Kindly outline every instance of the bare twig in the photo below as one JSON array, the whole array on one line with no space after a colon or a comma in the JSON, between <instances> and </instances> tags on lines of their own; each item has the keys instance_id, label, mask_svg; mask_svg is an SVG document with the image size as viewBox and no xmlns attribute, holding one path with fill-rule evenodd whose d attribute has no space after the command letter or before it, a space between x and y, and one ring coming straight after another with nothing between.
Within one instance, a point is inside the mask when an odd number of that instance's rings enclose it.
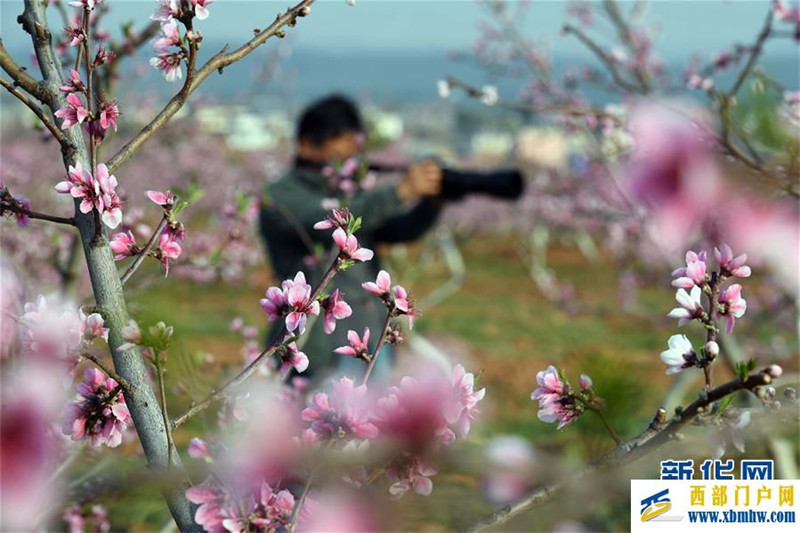
<instances>
[{"instance_id":1,"label":"bare twig","mask_svg":"<svg viewBox=\"0 0 800 533\"><path fill-rule=\"evenodd\" d=\"M564 33L568 34L572 34L594 54L603 64L617 85L625 90L636 93L644 93L643 89L635 85L623 77L615 61L590 37L582 30L570 24L566 24L563 28Z\"/></svg>"},{"instance_id":2,"label":"bare twig","mask_svg":"<svg viewBox=\"0 0 800 533\"><path fill-rule=\"evenodd\" d=\"M0 211L10 211L16 213L23 214L32 219L38 219L60 224L72 226L76 225L74 218L67 218L50 215L33 211L12 203L4 201L0 201Z\"/></svg>"},{"instance_id":3,"label":"bare twig","mask_svg":"<svg viewBox=\"0 0 800 533\"><path fill-rule=\"evenodd\" d=\"M187 76L183 87L159 113L156 117L137 134L110 159L107 164L110 173L114 172L117 168L131 157L137 150L168 122L171 117L183 106L189 96L198 88L200 84L214 72L221 71L229 65L242 59L270 38L276 36L283 36L283 26L294 26L302 10L312 4L315 0L303 0L283 14L277 17L273 23L239 48L232 52L227 52L227 46L211 58L192 76Z\"/></svg>"},{"instance_id":4,"label":"bare twig","mask_svg":"<svg viewBox=\"0 0 800 533\"><path fill-rule=\"evenodd\" d=\"M105 373L109 377L115 380L126 394L130 394L131 390L130 384L113 370L95 356L89 353L86 353L82 356L91 361Z\"/></svg>"},{"instance_id":5,"label":"bare twig","mask_svg":"<svg viewBox=\"0 0 800 533\"><path fill-rule=\"evenodd\" d=\"M153 247L155 243L160 237L169 219L166 213L162 218L159 224L144 247L136 257L134 261L120 278L121 283L124 285L136 271L142 263L147 255Z\"/></svg>"},{"instance_id":6,"label":"bare twig","mask_svg":"<svg viewBox=\"0 0 800 533\"><path fill-rule=\"evenodd\" d=\"M32 111L40 120L43 124L52 134L62 147L67 147L70 145L63 133L50 118L47 117L39 106L30 100L30 98L17 88L14 84L3 78L0 78L0 84L16 97Z\"/></svg>"},{"instance_id":7,"label":"bare twig","mask_svg":"<svg viewBox=\"0 0 800 533\"><path fill-rule=\"evenodd\" d=\"M44 104L49 104L52 99L41 83L35 79L22 67L15 62L8 53L0 38L0 67L15 81L14 85L20 87Z\"/></svg>"},{"instance_id":8,"label":"bare twig","mask_svg":"<svg viewBox=\"0 0 800 533\"><path fill-rule=\"evenodd\" d=\"M563 477L557 482L540 486L522 498L501 508L483 518L466 531L481 531L504 523L521 512L549 501L570 483L602 470L624 466L659 448L674 438L677 432L694 421L713 403L740 390L752 390L771 383L771 376L765 371L750 376L744 381L738 378L703 394L694 402L674 416L670 421L666 422L666 412L661 408L648 428L638 436L617 446L613 452L598 462L584 467L570 476Z\"/></svg>"},{"instance_id":9,"label":"bare twig","mask_svg":"<svg viewBox=\"0 0 800 533\"><path fill-rule=\"evenodd\" d=\"M264 361L273 354L283 343L282 339L286 336L287 331L284 325L273 342L262 351L257 358L238 374L219 389L212 392L201 401L193 404L186 412L175 418L172 424L172 429L176 428L187 420L229 395L231 391L235 389L251 376ZM339 257L337 256L313 291L309 299L311 302L319 296L338 271Z\"/></svg>"},{"instance_id":10,"label":"bare twig","mask_svg":"<svg viewBox=\"0 0 800 533\"><path fill-rule=\"evenodd\" d=\"M389 330L390 322L393 316L395 308L393 304L392 307L388 312L380 333L380 337L373 353L369 360L361 385L365 385L368 380L379 355L381 350L385 343L387 331Z\"/></svg>"},{"instance_id":11,"label":"bare twig","mask_svg":"<svg viewBox=\"0 0 800 533\"><path fill-rule=\"evenodd\" d=\"M749 59L741 71L734 84L728 93L728 97L735 96L738 92L745 80L752 70L756 63L763 49L765 43L770 34L774 17L774 13L772 6L768 6L768 12L762 29L751 51Z\"/></svg>"},{"instance_id":12,"label":"bare twig","mask_svg":"<svg viewBox=\"0 0 800 533\"><path fill-rule=\"evenodd\" d=\"M165 390L163 360L162 362L157 354L154 359L159 385L159 391L161 406L162 417L166 430L168 462L166 467L171 468L173 465L173 455L172 451L174 447L173 442L172 429L169 420L167 408L166 394Z\"/></svg>"}]
</instances>

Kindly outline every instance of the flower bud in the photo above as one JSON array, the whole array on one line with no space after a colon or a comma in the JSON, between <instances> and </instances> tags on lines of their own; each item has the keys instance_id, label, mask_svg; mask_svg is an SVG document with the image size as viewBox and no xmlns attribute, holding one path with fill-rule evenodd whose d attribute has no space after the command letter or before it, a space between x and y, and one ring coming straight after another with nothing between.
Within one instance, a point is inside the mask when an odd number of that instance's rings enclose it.
<instances>
[{"instance_id":1,"label":"flower bud","mask_svg":"<svg viewBox=\"0 0 800 533\"><path fill-rule=\"evenodd\" d=\"M774 364L767 367L766 372L768 374L773 378L777 378L781 376L783 371L782 367L776 364Z\"/></svg>"},{"instance_id":2,"label":"flower bud","mask_svg":"<svg viewBox=\"0 0 800 533\"><path fill-rule=\"evenodd\" d=\"M795 389L791 387L786 387L783 391L783 393L784 397L785 397L791 401L796 401L797 395L796 389Z\"/></svg>"},{"instance_id":3,"label":"flower bud","mask_svg":"<svg viewBox=\"0 0 800 533\"><path fill-rule=\"evenodd\" d=\"M579 380L579 384L581 388L581 389L586 390L591 388L593 384L592 380L589 376L585 374L581 374Z\"/></svg>"},{"instance_id":4,"label":"flower bud","mask_svg":"<svg viewBox=\"0 0 800 533\"><path fill-rule=\"evenodd\" d=\"M719 345L714 341L708 341L705 346L705 355L708 360L713 360L719 353Z\"/></svg>"},{"instance_id":5,"label":"flower bud","mask_svg":"<svg viewBox=\"0 0 800 533\"><path fill-rule=\"evenodd\" d=\"M774 387L768 386L770 387L765 387L763 390L764 397L767 402L772 402L774 399L776 394L776 390Z\"/></svg>"},{"instance_id":6,"label":"flower bud","mask_svg":"<svg viewBox=\"0 0 800 533\"><path fill-rule=\"evenodd\" d=\"M298 10L297 15L300 17L304 17L308 16L311 12L311 8L307 6L303 6Z\"/></svg>"}]
</instances>

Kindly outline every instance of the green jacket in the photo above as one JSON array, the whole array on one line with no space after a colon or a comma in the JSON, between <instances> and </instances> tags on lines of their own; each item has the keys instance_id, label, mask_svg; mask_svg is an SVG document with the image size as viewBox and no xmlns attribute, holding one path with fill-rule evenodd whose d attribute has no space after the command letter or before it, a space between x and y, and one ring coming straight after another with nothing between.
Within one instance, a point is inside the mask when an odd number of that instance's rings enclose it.
<instances>
[{"instance_id":1,"label":"green jacket","mask_svg":"<svg viewBox=\"0 0 800 533\"><path fill-rule=\"evenodd\" d=\"M336 330L329 336L323 332L321 315L307 331L302 349L310 359L307 375L317 378L344 367L351 375L365 365L351 357L334 354L334 348L347 345L346 332L351 329L362 335L364 328L370 327L370 348L374 350L385 316L385 310L378 298L364 290L360 285L366 281L374 281L381 267L376 248L378 243L393 243L415 240L436 223L442 204L437 200L423 199L409 210L398 197L395 186L377 186L372 189L359 192L348 201L347 206L354 215L362 217L362 226L356 235L361 246L374 250L376 254L372 261L358 264L336 276L325 292L329 293L338 288L353 311L352 317L337 322ZM298 271L303 271L309 284L316 285L329 264L313 265L309 260L320 245L327 251L334 245L330 230L322 231L314 230L312 225L326 218L329 211L322 206L328 197L326 178L313 170L294 168L276 182L265 186L261 201L260 229L276 278L282 280L294 277ZM283 323L279 321L269 334L271 341ZM382 350L381 358L389 355Z\"/></svg>"}]
</instances>

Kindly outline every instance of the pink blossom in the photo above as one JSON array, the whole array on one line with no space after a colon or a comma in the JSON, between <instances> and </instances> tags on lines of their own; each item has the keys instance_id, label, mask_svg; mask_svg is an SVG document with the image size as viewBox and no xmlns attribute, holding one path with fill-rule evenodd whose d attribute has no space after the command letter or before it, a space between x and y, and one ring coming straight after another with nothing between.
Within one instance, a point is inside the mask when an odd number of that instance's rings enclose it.
<instances>
[{"instance_id":1,"label":"pink blossom","mask_svg":"<svg viewBox=\"0 0 800 533\"><path fill-rule=\"evenodd\" d=\"M719 314L727 317L726 324L726 330L729 335L732 332L735 324L735 319L740 318L744 315L747 305L746 300L741 297L741 285L737 284L732 284L720 293L718 301L723 307Z\"/></svg>"},{"instance_id":2,"label":"pink blossom","mask_svg":"<svg viewBox=\"0 0 800 533\"><path fill-rule=\"evenodd\" d=\"M350 212L347 208L334 208L326 219L318 222L314 225L314 229L319 230L324 230L336 228L340 228L344 230L348 230L352 216Z\"/></svg>"},{"instance_id":3,"label":"pink blossom","mask_svg":"<svg viewBox=\"0 0 800 533\"><path fill-rule=\"evenodd\" d=\"M131 231L127 231L114 234L109 244L112 252L116 254L114 259L118 261L136 255L140 252L140 249L136 243L134 235Z\"/></svg>"},{"instance_id":4,"label":"pink blossom","mask_svg":"<svg viewBox=\"0 0 800 533\"><path fill-rule=\"evenodd\" d=\"M150 59L150 65L161 71L167 82L174 82L183 77L182 70L182 55L179 53L168 53L164 52Z\"/></svg>"},{"instance_id":5,"label":"pink blossom","mask_svg":"<svg viewBox=\"0 0 800 533\"><path fill-rule=\"evenodd\" d=\"M77 385L78 394L66 408L62 430L64 434L71 435L72 440L79 440L90 437L93 448L104 444L112 448L118 446L122 440L123 432L133 423L121 391L109 399L109 393L116 388L118 384L114 379L105 377L103 373L94 367L89 367L84 373L84 380Z\"/></svg>"},{"instance_id":6,"label":"pink blossom","mask_svg":"<svg viewBox=\"0 0 800 533\"><path fill-rule=\"evenodd\" d=\"M751 268L744 264L747 259L747 254L742 254L734 258L732 250L727 244L722 244L719 249L715 247L714 252L720 266L721 274L728 277L738 277L745 278L751 276Z\"/></svg>"},{"instance_id":7,"label":"pink blossom","mask_svg":"<svg viewBox=\"0 0 800 533\"><path fill-rule=\"evenodd\" d=\"M235 504L230 504L223 489L215 484L207 483L194 486L186 490L185 495L190 502L199 505L195 513L194 519L197 524L203 527L205 531L217 533L224 533L231 530L223 526L223 522L234 519L239 516Z\"/></svg>"},{"instance_id":8,"label":"pink blossom","mask_svg":"<svg viewBox=\"0 0 800 533\"><path fill-rule=\"evenodd\" d=\"M146 196L157 205L167 208L171 208L174 204L176 198L174 194L170 191L163 192L159 191L151 190L146 190Z\"/></svg>"},{"instance_id":9,"label":"pink blossom","mask_svg":"<svg viewBox=\"0 0 800 533\"><path fill-rule=\"evenodd\" d=\"M474 392L474 375L471 373L467 373L461 364L457 364L453 369L452 380L452 401L447 404L448 409L444 414L445 418L450 425L455 424L457 427L462 438L466 438L470 429L471 422L478 411L477 407L477 403L482 400L485 394L485 387Z\"/></svg>"},{"instance_id":10,"label":"pink blossom","mask_svg":"<svg viewBox=\"0 0 800 533\"><path fill-rule=\"evenodd\" d=\"M277 287L270 287L266 292L266 298L259 301L262 308L268 315L267 322L274 322L285 315L289 309L286 297L286 291Z\"/></svg>"},{"instance_id":11,"label":"pink blossom","mask_svg":"<svg viewBox=\"0 0 800 533\"><path fill-rule=\"evenodd\" d=\"M101 102L99 107L100 125L103 130L108 130L112 125L116 133L117 129L117 119L120 115L116 100L110 102Z\"/></svg>"},{"instance_id":12,"label":"pink blossom","mask_svg":"<svg viewBox=\"0 0 800 533\"><path fill-rule=\"evenodd\" d=\"M537 373L537 382L539 386L531 395L531 399L539 402L541 406L547 405L556 401L567 392L567 388L559 373L554 366L550 365L546 370Z\"/></svg>"},{"instance_id":13,"label":"pink blossom","mask_svg":"<svg viewBox=\"0 0 800 533\"><path fill-rule=\"evenodd\" d=\"M672 335L668 341L668 350L663 351L660 355L661 360L670 367L666 371L667 374L674 374L698 365L699 361L696 353L691 343L685 335Z\"/></svg>"},{"instance_id":14,"label":"pink blossom","mask_svg":"<svg viewBox=\"0 0 800 533\"><path fill-rule=\"evenodd\" d=\"M463 405L453 396L451 380L438 372L425 377L422 381L407 376L403 378L398 386L389 387L384 396L378 400L377 409L374 415L375 422L384 437L396 441L402 448L416 453L431 447L440 445L449 446L455 441L456 435L449 426L445 413L456 414Z\"/></svg>"},{"instance_id":15,"label":"pink blossom","mask_svg":"<svg viewBox=\"0 0 800 533\"><path fill-rule=\"evenodd\" d=\"M579 378L579 385L583 390L587 390L592 388L593 382L591 378L587 375L585 374L581 374Z\"/></svg>"},{"instance_id":16,"label":"pink blossom","mask_svg":"<svg viewBox=\"0 0 800 533\"><path fill-rule=\"evenodd\" d=\"M69 2L68 1L68 5L72 7L82 7L88 10L92 10L95 6L95 5L100 4L103 0L74 0Z\"/></svg>"},{"instance_id":17,"label":"pink blossom","mask_svg":"<svg viewBox=\"0 0 800 533\"><path fill-rule=\"evenodd\" d=\"M685 289L679 289L676 293L676 300L681 306L670 311L669 317L679 319L679 326L682 326L691 321L692 319L701 317L703 313L701 298L702 294L701 288L695 285L688 294Z\"/></svg>"},{"instance_id":18,"label":"pink blossom","mask_svg":"<svg viewBox=\"0 0 800 533\"><path fill-rule=\"evenodd\" d=\"M76 124L81 124L88 116L88 111L84 106L80 96L74 93L69 93L66 98L68 105L58 110L54 113L55 116L63 119L61 128L65 130Z\"/></svg>"},{"instance_id":19,"label":"pink blossom","mask_svg":"<svg viewBox=\"0 0 800 533\"><path fill-rule=\"evenodd\" d=\"M170 262L179 258L182 252L182 248L173 235L166 231L160 236L158 247L156 253L165 268L165 277L168 275Z\"/></svg>"},{"instance_id":20,"label":"pink blossom","mask_svg":"<svg viewBox=\"0 0 800 533\"><path fill-rule=\"evenodd\" d=\"M366 385L355 387L353 381L345 376L332 383L332 395L320 392L314 395L311 406L302 411L302 419L307 422L311 422L311 429L316 435L318 439L326 440L331 439L372 439L378 435L378 428L370 422L370 418L364 399L367 393Z\"/></svg>"},{"instance_id":21,"label":"pink blossom","mask_svg":"<svg viewBox=\"0 0 800 533\"><path fill-rule=\"evenodd\" d=\"M280 351L281 365L281 378L284 379L293 367L296 372L300 373L304 372L309 366L309 359L304 353L299 351L295 342L291 342L284 350Z\"/></svg>"},{"instance_id":22,"label":"pink blossom","mask_svg":"<svg viewBox=\"0 0 800 533\"><path fill-rule=\"evenodd\" d=\"M341 355L352 356L369 360L370 356L369 343L370 332L369 328L365 328L364 331L363 338L360 338L356 332L352 330L348 331L347 335L349 346L343 346L335 349L334 352Z\"/></svg>"},{"instance_id":23,"label":"pink blossom","mask_svg":"<svg viewBox=\"0 0 800 533\"><path fill-rule=\"evenodd\" d=\"M392 289L394 296L394 301L395 311L399 314L408 316L409 329L412 329L414 320L418 314L405 288L399 285L395 285Z\"/></svg>"},{"instance_id":24,"label":"pink blossom","mask_svg":"<svg viewBox=\"0 0 800 533\"><path fill-rule=\"evenodd\" d=\"M386 477L392 484L389 490L390 494L396 498L402 497L409 489L413 489L417 493L428 497L431 493L433 488L433 483L429 478L438 472L428 463L424 462L419 456L410 456L402 459L386 471Z\"/></svg>"},{"instance_id":25,"label":"pink blossom","mask_svg":"<svg viewBox=\"0 0 800 533\"><path fill-rule=\"evenodd\" d=\"M201 439L195 437L190 440L188 448L188 452L189 456L195 459L211 459L212 455L206 442Z\"/></svg>"},{"instance_id":26,"label":"pink blossom","mask_svg":"<svg viewBox=\"0 0 800 533\"><path fill-rule=\"evenodd\" d=\"M31 205L30 200L24 196L20 194L15 194L13 197L13 202L19 207L27 211L30 211ZM27 227L31 218L24 212L15 212L14 215L18 227Z\"/></svg>"},{"instance_id":27,"label":"pink blossom","mask_svg":"<svg viewBox=\"0 0 800 533\"><path fill-rule=\"evenodd\" d=\"M111 63L116 59L116 55L111 51L107 49L103 46L100 46L96 55L93 61L94 69L104 64ZM94 36L97 37L97 35Z\"/></svg>"},{"instance_id":28,"label":"pink blossom","mask_svg":"<svg viewBox=\"0 0 800 533\"><path fill-rule=\"evenodd\" d=\"M77 26L78 27L68 27L64 29L65 32L70 40L68 46L75 46L81 43L85 40L85 35L81 27Z\"/></svg>"},{"instance_id":29,"label":"pink blossom","mask_svg":"<svg viewBox=\"0 0 800 533\"><path fill-rule=\"evenodd\" d=\"M95 178L95 195L94 203L95 207L101 215L102 220L109 228L114 229L121 223L123 215L121 209L122 203L116 192L117 182L115 176L109 174L106 165L101 163L97 165L97 170Z\"/></svg>"},{"instance_id":30,"label":"pink blossom","mask_svg":"<svg viewBox=\"0 0 800 533\"><path fill-rule=\"evenodd\" d=\"M122 337L126 342L117 348L117 352L124 352L142 343L142 334L138 325L137 322L131 319L126 326L122 327Z\"/></svg>"},{"instance_id":31,"label":"pink blossom","mask_svg":"<svg viewBox=\"0 0 800 533\"><path fill-rule=\"evenodd\" d=\"M359 248L359 245L355 235L348 235L343 228L337 228L333 234L333 238L340 250L340 254L342 257L356 261L366 261L371 260L374 254L373 251L365 248Z\"/></svg>"},{"instance_id":32,"label":"pink blossom","mask_svg":"<svg viewBox=\"0 0 800 533\"><path fill-rule=\"evenodd\" d=\"M79 311L82 322L82 337L85 342L92 342L97 338L101 338L107 342L108 338L109 329L104 327L104 318L98 313L93 313L87 316L81 311Z\"/></svg>"},{"instance_id":33,"label":"pink blossom","mask_svg":"<svg viewBox=\"0 0 800 533\"><path fill-rule=\"evenodd\" d=\"M179 46L183 43L177 23L174 19L171 19L161 24L161 32L160 37L153 42L153 48L159 52L163 51L171 46Z\"/></svg>"},{"instance_id":34,"label":"pink blossom","mask_svg":"<svg viewBox=\"0 0 800 533\"><path fill-rule=\"evenodd\" d=\"M39 295L36 303L24 303L24 313L21 318L23 347L26 355L40 357L46 360L53 358L64 361L71 365L77 363L85 348L83 342L85 326L82 318L73 308L48 302L44 296Z\"/></svg>"},{"instance_id":35,"label":"pink blossom","mask_svg":"<svg viewBox=\"0 0 800 533\"><path fill-rule=\"evenodd\" d=\"M685 289L691 289L694 285L702 286L706 281L707 266L706 261L706 253L702 251L699 255L692 251L686 252L686 260L687 266L674 271L673 274L680 277L672 281L672 286Z\"/></svg>"},{"instance_id":36,"label":"pink blossom","mask_svg":"<svg viewBox=\"0 0 800 533\"><path fill-rule=\"evenodd\" d=\"M180 0L158 0L158 5L154 13L150 17L151 20L156 20L166 22L177 16L179 12Z\"/></svg>"},{"instance_id":37,"label":"pink blossom","mask_svg":"<svg viewBox=\"0 0 800 533\"><path fill-rule=\"evenodd\" d=\"M335 330L336 324L336 320L342 320L352 315L352 309L342 298L340 290L336 289L330 296L321 302L323 313L324 324L323 325L325 333L330 334Z\"/></svg>"},{"instance_id":38,"label":"pink blossom","mask_svg":"<svg viewBox=\"0 0 800 533\"><path fill-rule=\"evenodd\" d=\"M306 283L305 275L300 270L296 275L293 281L287 280L283 283L287 301L292 308L286 318L286 327L289 332L298 331L301 335L304 331L307 320L307 315L311 314L315 315L319 315L320 306L318 301L311 299L312 287Z\"/></svg>"},{"instance_id":39,"label":"pink blossom","mask_svg":"<svg viewBox=\"0 0 800 533\"><path fill-rule=\"evenodd\" d=\"M70 77L66 84L60 87L60 91L66 93L85 92L86 88L84 84L81 79L80 74L74 69L70 69Z\"/></svg>"},{"instance_id":40,"label":"pink blossom","mask_svg":"<svg viewBox=\"0 0 800 533\"><path fill-rule=\"evenodd\" d=\"M62 517L68 525L70 533L83 533L88 530L93 531L106 532L110 531L110 523L105 508L101 505L93 505L91 508L91 516L86 512L81 505L76 503L66 509ZM87 522L91 523L87 529Z\"/></svg>"},{"instance_id":41,"label":"pink blossom","mask_svg":"<svg viewBox=\"0 0 800 533\"><path fill-rule=\"evenodd\" d=\"M209 17L209 13L206 7L213 3L213 0L191 0L194 7L194 12L196 17L200 20L204 20Z\"/></svg>"},{"instance_id":42,"label":"pink blossom","mask_svg":"<svg viewBox=\"0 0 800 533\"><path fill-rule=\"evenodd\" d=\"M381 270L377 277L376 282L366 282L362 284L362 287L369 292L378 296L384 296L389 294L391 283L390 275L385 270Z\"/></svg>"}]
</instances>

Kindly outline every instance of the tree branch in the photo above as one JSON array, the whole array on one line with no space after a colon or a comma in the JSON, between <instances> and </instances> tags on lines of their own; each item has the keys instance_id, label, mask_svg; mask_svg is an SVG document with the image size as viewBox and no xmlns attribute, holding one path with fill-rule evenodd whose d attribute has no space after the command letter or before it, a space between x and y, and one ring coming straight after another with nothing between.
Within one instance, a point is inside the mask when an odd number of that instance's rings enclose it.
<instances>
[{"instance_id":1,"label":"tree branch","mask_svg":"<svg viewBox=\"0 0 800 533\"><path fill-rule=\"evenodd\" d=\"M30 210L15 204L4 201L0 201L0 212L10 211L16 213L23 214L32 219L38 219L60 224L72 226L77 226L76 222L74 218L67 218L50 215Z\"/></svg>"},{"instance_id":2,"label":"tree branch","mask_svg":"<svg viewBox=\"0 0 800 533\"><path fill-rule=\"evenodd\" d=\"M30 98L17 88L14 84L3 78L0 78L0 84L16 97L32 111L40 120L43 124L52 134L62 147L62 149L66 149L71 146L61 130L56 125L53 120L49 119L38 105L31 101Z\"/></svg>"},{"instance_id":3,"label":"tree branch","mask_svg":"<svg viewBox=\"0 0 800 533\"><path fill-rule=\"evenodd\" d=\"M728 97L735 96L755 65L763 49L765 43L770 34L774 17L774 12L771 4L768 8L768 13L761 31L753 47L749 58L746 64L740 72L736 81L728 93Z\"/></svg>"},{"instance_id":4,"label":"tree branch","mask_svg":"<svg viewBox=\"0 0 800 533\"><path fill-rule=\"evenodd\" d=\"M631 83L623 77L616 64L612 58L608 56L602 48L584 32L580 29L570 24L563 26L563 31L567 34L573 34L583 44L601 61L617 84L625 90L635 93L642 93L643 89Z\"/></svg>"},{"instance_id":5,"label":"tree branch","mask_svg":"<svg viewBox=\"0 0 800 533\"><path fill-rule=\"evenodd\" d=\"M303 10L312 4L315 0L303 0L296 5L277 17L269 27L259 33L252 39L233 52L227 52L227 46L207 61L193 76L187 75L183 88L179 91L152 121L148 124L110 159L107 164L110 174L127 160L147 141L168 122L171 117L183 106L187 99L199 86L206 79L215 71L221 72L227 66L242 59L273 36L283 37L282 27L294 25L298 17L302 15Z\"/></svg>"},{"instance_id":6,"label":"tree branch","mask_svg":"<svg viewBox=\"0 0 800 533\"><path fill-rule=\"evenodd\" d=\"M636 437L617 446L609 455L597 462L584 467L571 476L567 476L554 483L538 487L518 501L507 505L488 515L466 530L469 531L482 531L488 528L502 524L521 512L549 501L570 483L602 470L624 466L659 448L674 438L678 431L694 421L713 403L740 390L752 390L771 383L772 377L765 371L750 376L744 381L738 378L709 391L701 393L699 398L683 410L676 409L675 417L666 422L666 410L660 409L647 429Z\"/></svg>"},{"instance_id":7,"label":"tree branch","mask_svg":"<svg viewBox=\"0 0 800 533\"><path fill-rule=\"evenodd\" d=\"M134 261L120 278L120 280L123 285L128 281L139 267L160 236L166 226L169 219L165 214L156 229L143 249L139 253Z\"/></svg>"},{"instance_id":8,"label":"tree branch","mask_svg":"<svg viewBox=\"0 0 800 533\"><path fill-rule=\"evenodd\" d=\"M20 87L44 104L49 105L52 99L51 95L47 93L42 84L34 78L22 67L16 63L5 48L0 37L0 66L14 81L14 85Z\"/></svg>"}]
</instances>

